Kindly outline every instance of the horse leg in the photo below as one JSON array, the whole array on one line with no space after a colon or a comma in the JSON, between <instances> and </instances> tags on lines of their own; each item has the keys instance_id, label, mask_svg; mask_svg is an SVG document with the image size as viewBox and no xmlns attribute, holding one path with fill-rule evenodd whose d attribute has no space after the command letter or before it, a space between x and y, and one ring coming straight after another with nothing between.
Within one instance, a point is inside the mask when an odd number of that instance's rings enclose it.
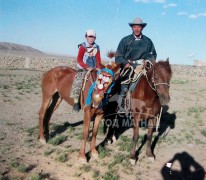
<instances>
[{"instance_id":1,"label":"horse leg","mask_svg":"<svg viewBox=\"0 0 206 180\"><path fill-rule=\"evenodd\" d=\"M38 138L41 143L46 144L46 140L44 134L45 134L44 129L45 129L44 126L44 122L46 111L48 107L50 102L51 102L52 97L50 96L45 96L43 95L42 103L39 113L39 134Z\"/></svg>"},{"instance_id":2,"label":"horse leg","mask_svg":"<svg viewBox=\"0 0 206 180\"><path fill-rule=\"evenodd\" d=\"M90 111L91 109L88 107L87 106L84 110L84 123L83 138L82 145L80 149L79 156L79 158L78 158L81 163L86 163L87 161L85 154L86 143L89 133L89 127L91 120L91 116L92 118Z\"/></svg>"},{"instance_id":3,"label":"horse leg","mask_svg":"<svg viewBox=\"0 0 206 180\"><path fill-rule=\"evenodd\" d=\"M91 153L92 157L97 158L98 158L99 153L98 152L96 149L96 138L98 131L99 125L101 121L103 118L103 114L99 114L101 115L96 115L93 128L92 134L92 138L90 146L91 150Z\"/></svg>"},{"instance_id":4,"label":"horse leg","mask_svg":"<svg viewBox=\"0 0 206 180\"><path fill-rule=\"evenodd\" d=\"M151 149L151 144L153 132L154 124L155 120L154 122L155 119L150 119L148 125L147 141L146 154L148 158L149 156L149 159L154 160L154 156Z\"/></svg>"},{"instance_id":5,"label":"horse leg","mask_svg":"<svg viewBox=\"0 0 206 180\"><path fill-rule=\"evenodd\" d=\"M113 115L111 119L106 119L104 123L104 127L105 125L107 129L108 128L105 140L109 143L107 144L113 144L111 143L116 142L115 132L115 128L114 126L116 119L115 119L116 117L113 118Z\"/></svg>"},{"instance_id":6,"label":"horse leg","mask_svg":"<svg viewBox=\"0 0 206 180\"><path fill-rule=\"evenodd\" d=\"M44 134L47 140L49 137L49 124L51 117L53 113L58 107L62 100L63 99L59 98L59 95L57 91L53 96L52 99L52 101L47 109L44 120Z\"/></svg>"},{"instance_id":7,"label":"horse leg","mask_svg":"<svg viewBox=\"0 0 206 180\"><path fill-rule=\"evenodd\" d=\"M130 157L130 163L133 165L135 165L136 161L136 146L138 141L139 135L139 119L136 113L134 116L133 123L134 121L133 128L133 145Z\"/></svg>"}]
</instances>

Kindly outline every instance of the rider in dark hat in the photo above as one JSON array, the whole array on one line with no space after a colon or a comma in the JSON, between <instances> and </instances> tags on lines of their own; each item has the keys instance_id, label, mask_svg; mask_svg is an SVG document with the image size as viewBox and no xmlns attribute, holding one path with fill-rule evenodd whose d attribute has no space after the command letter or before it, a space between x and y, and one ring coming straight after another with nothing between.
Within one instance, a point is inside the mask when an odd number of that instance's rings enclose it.
<instances>
[{"instance_id":1,"label":"rider in dark hat","mask_svg":"<svg viewBox=\"0 0 206 180\"><path fill-rule=\"evenodd\" d=\"M142 21L143 20L138 17L136 17L129 25L131 28L133 33L123 38L120 42L117 49L117 55L115 59L116 63L121 65L122 69L127 68L131 66L136 67L143 62L139 61L140 60L144 59L145 60L156 60L156 56L157 56L155 48L151 39L146 36L142 34L142 31L147 24ZM117 100L119 108L119 112L124 112L123 101L124 98L128 90L129 86L129 84L122 84L121 87L121 91Z\"/></svg>"}]
</instances>

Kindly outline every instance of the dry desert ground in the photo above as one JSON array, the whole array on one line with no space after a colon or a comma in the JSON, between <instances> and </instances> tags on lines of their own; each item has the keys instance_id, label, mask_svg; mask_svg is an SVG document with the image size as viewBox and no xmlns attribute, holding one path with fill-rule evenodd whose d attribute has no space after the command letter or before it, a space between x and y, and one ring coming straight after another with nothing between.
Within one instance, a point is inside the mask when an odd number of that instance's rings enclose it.
<instances>
[{"instance_id":1,"label":"dry desert ground","mask_svg":"<svg viewBox=\"0 0 206 180\"><path fill-rule=\"evenodd\" d=\"M130 179L144 180L177 179L205 179L206 161L206 119L206 67L200 67L177 65L172 65L173 73L170 90L171 100L168 107L162 114L161 122L165 121L163 133L155 132L153 135L153 150L156 157L154 163L147 159L145 152L144 136L147 132L146 128L142 127L140 131L140 136L138 146L138 159L135 166L130 164L129 159L132 137L132 128L129 128L122 133L115 143L98 146L99 155L98 159L90 159L87 164L80 164L77 159L82 137L83 125L83 112L76 113L72 111L72 107L63 102L53 115L51 120L50 139L47 144L44 145L37 141L38 131L38 113L41 103L41 78L46 70L37 70L21 68L10 68L6 67L0 68L0 142L0 179L10 179L14 180L29 179L33 180L48 179L56 180L91 179L105 179L103 180ZM101 123L97 138L98 145L104 140L105 136L102 131L103 123ZM88 157L89 155L89 146L87 146Z\"/></svg>"}]
</instances>

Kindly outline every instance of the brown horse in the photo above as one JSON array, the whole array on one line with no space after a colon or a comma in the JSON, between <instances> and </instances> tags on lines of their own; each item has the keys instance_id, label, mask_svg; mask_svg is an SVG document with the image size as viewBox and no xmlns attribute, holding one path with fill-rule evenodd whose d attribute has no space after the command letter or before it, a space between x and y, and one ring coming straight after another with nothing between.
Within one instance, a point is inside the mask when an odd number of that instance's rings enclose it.
<instances>
[{"instance_id":1,"label":"brown horse","mask_svg":"<svg viewBox=\"0 0 206 180\"><path fill-rule=\"evenodd\" d=\"M130 160L133 165L136 161L136 147L139 135L139 122L142 120L148 120L148 127L147 140L146 155L154 160L154 156L152 152L151 147L152 136L157 117L160 112L161 106L169 104L170 98L169 94L170 80L172 75L172 71L168 59L166 61L152 62L153 64L152 66L140 80L134 90L130 95L130 107L133 118L133 146L130 157Z\"/></svg>"},{"instance_id":2,"label":"brown horse","mask_svg":"<svg viewBox=\"0 0 206 180\"><path fill-rule=\"evenodd\" d=\"M39 136L38 138L41 143L45 144L47 139L49 138L49 122L53 113L58 107L60 103L64 100L73 107L74 103L74 99L70 95L72 87L73 82L77 71L70 67L64 66L60 66L52 69L48 71L43 75L42 82L42 104L39 113ZM120 67L113 64L107 66L101 65L102 70L98 74L96 69L92 70L87 78L82 95L81 106L84 111L84 124L83 143L80 152L79 159L86 162L85 152L86 140L88 136L89 130L89 124L91 120L92 116L95 116L95 120L92 137L91 145L91 149L92 155L96 156L98 153L95 147L96 137L99 123L102 118L104 113L99 107L99 106L104 98L106 93L111 86L114 80L114 76L110 73L116 72ZM89 105L85 106L87 95L90 87L95 81L102 85L97 86L95 82L94 90L91 95L91 102Z\"/></svg>"}]
</instances>

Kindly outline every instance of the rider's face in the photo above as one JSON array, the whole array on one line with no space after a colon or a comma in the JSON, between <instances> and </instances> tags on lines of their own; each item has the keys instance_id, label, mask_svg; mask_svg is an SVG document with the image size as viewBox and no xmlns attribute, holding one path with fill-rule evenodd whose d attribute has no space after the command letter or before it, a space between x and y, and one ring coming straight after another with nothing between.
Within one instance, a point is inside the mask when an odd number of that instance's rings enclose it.
<instances>
[{"instance_id":1,"label":"rider's face","mask_svg":"<svg viewBox=\"0 0 206 180\"><path fill-rule=\"evenodd\" d=\"M138 37L141 35L143 28L142 26L138 25L134 25L132 26L133 34Z\"/></svg>"},{"instance_id":2,"label":"rider's face","mask_svg":"<svg viewBox=\"0 0 206 180\"><path fill-rule=\"evenodd\" d=\"M94 42L96 38L93 36L86 36L86 38L87 42L91 45L93 45Z\"/></svg>"}]
</instances>

